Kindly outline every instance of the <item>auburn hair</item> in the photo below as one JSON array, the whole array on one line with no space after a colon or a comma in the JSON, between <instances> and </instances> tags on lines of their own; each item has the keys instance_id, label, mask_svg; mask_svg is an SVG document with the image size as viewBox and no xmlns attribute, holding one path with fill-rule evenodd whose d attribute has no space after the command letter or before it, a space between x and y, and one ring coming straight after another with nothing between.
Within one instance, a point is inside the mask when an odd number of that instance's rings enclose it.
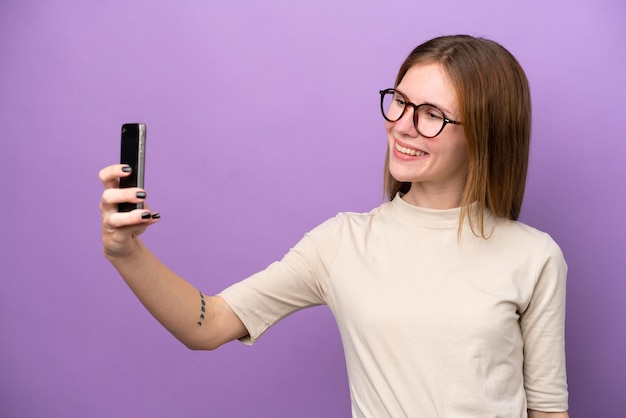
<instances>
[{"instance_id":1,"label":"auburn hair","mask_svg":"<svg viewBox=\"0 0 626 418\"><path fill-rule=\"evenodd\" d=\"M523 69L512 54L496 42L467 35L455 35L435 38L424 43L413 50L400 67L395 83L396 88L408 70L416 65L438 63L449 78L456 92L459 105L460 118L467 143L469 160L467 178L462 197L459 233L462 227L463 219L467 216L472 232L487 239L489 234L485 232L484 216L486 207L494 216L515 220L519 217L525 188L530 144L531 118L531 104L529 84ZM384 185L386 195L391 201L398 192L407 193L412 183L398 182L389 173L389 150L387 150Z\"/></svg>"}]
</instances>

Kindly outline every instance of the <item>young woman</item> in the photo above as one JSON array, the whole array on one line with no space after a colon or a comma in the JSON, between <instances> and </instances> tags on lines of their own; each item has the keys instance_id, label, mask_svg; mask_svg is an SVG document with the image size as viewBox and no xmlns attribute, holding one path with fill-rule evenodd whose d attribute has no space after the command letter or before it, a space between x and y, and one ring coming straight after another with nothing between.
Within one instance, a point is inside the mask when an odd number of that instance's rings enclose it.
<instances>
[{"instance_id":1,"label":"young woman","mask_svg":"<svg viewBox=\"0 0 626 418\"><path fill-rule=\"evenodd\" d=\"M191 349L214 349L234 339L253 344L270 326L299 309L326 303L335 316L345 349L354 417L568 417L564 348L564 317L566 265L559 247L548 235L516 221L521 208L528 160L530 129L530 98L527 77L510 52L493 41L461 35L436 38L416 47L401 66L394 87L381 91L381 108L388 136L385 185L390 201L366 214L342 213L311 231L279 262L209 298L165 267L137 237L159 217L145 210L117 213L118 202L141 202L146 196L141 189L118 189L118 179L129 174L122 165L109 166L99 173L105 188L101 201L104 253L148 310L174 335Z\"/></svg>"}]
</instances>

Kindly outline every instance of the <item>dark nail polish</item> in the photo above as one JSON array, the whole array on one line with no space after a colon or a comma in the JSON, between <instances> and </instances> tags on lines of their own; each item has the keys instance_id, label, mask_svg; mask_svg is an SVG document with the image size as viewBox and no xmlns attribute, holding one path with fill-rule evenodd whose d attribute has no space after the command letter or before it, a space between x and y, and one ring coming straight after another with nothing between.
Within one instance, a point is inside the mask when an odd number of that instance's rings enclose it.
<instances>
[{"instance_id":1,"label":"dark nail polish","mask_svg":"<svg viewBox=\"0 0 626 418\"><path fill-rule=\"evenodd\" d=\"M126 173L128 173L132 172L132 168L129 166L124 166L123 168L122 166L122 171Z\"/></svg>"},{"instance_id":2,"label":"dark nail polish","mask_svg":"<svg viewBox=\"0 0 626 418\"><path fill-rule=\"evenodd\" d=\"M147 195L146 196L146 192L142 191L140 191L136 193L136 197L139 199L145 199Z\"/></svg>"},{"instance_id":3,"label":"dark nail polish","mask_svg":"<svg viewBox=\"0 0 626 418\"><path fill-rule=\"evenodd\" d=\"M159 219L161 217L160 213L155 213L151 215L152 219Z\"/></svg>"},{"instance_id":4,"label":"dark nail polish","mask_svg":"<svg viewBox=\"0 0 626 418\"><path fill-rule=\"evenodd\" d=\"M143 214L142 212L141 218L145 220L151 218L151 213L149 212L144 212Z\"/></svg>"}]
</instances>

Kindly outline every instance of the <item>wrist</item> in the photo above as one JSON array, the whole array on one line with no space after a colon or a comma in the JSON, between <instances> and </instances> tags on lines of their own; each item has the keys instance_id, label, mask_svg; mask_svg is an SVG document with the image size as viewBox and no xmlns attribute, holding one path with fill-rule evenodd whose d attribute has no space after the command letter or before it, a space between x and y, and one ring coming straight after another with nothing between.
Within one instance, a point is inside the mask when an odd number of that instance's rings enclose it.
<instances>
[{"instance_id":1,"label":"wrist","mask_svg":"<svg viewBox=\"0 0 626 418\"><path fill-rule=\"evenodd\" d=\"M103 243L103 253L106 259L113 264L122 263L126 260L133 259L140 251L141 253L142 244L139 238L131 238L125 244L116 243L112 244Z\"/></svg>"}]
</instances>

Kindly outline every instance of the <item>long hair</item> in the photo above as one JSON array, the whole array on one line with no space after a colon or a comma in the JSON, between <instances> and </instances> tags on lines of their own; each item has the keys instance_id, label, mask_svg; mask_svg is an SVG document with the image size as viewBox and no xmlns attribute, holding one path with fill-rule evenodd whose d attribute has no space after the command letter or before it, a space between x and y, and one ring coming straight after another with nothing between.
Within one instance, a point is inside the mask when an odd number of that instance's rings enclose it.
<instances>
[{"instance_id":1,"label":"long hair","mask_svg":"<svg viewBox=\"0 0 626 418\"><path fill-rule=\"evenodd\" d=\"M411 67L421 64L438 63L448 75L457 95L461 119L467 144L469 160L467 178L461 202L462 207L459 226L460 234L463 219L467 217L473 234L486 238L484 216L486 207L494 216L517 220L521 210L526 180L530 142L531 120L531 105L529 85L525 73L513 55L495 41L463 35L436 37L415 48L401 65L395 83L396 87ZM390 200L399 192L406 193L412 187L410 183L397 182L389 173L389 149L385 165L385 193ZM470 206L475 208L470 215Z\"/></svg>"}]
</instances>

